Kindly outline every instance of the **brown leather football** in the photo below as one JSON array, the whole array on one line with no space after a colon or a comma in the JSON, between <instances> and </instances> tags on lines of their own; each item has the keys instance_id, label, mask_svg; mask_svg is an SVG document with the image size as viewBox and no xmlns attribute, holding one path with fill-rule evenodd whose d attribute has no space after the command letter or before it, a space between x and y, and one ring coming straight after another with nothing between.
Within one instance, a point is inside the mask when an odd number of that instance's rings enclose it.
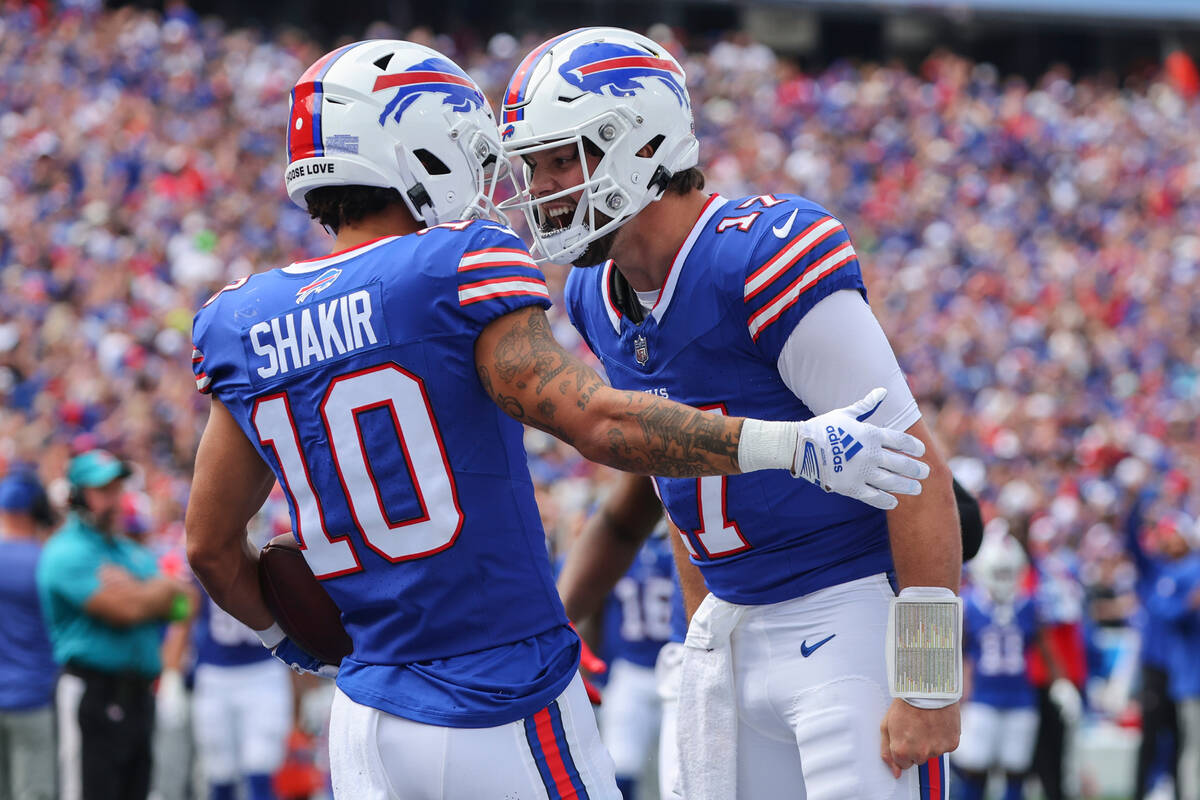
<instances>
[{"instance_id":1,"label":"brown leather football","mask_svg":"<svg viewBox=\"0 0 1200 800\"><path fill-rule=\"evenodd\" d=\"M258 579L265 601L281 628L294 643L326 663L337 665L352 652L353 645L342 623L340 610L311 571L294 536L289 532L275 537L261 549L258 564Z\"/></svg>"}]
</instances>

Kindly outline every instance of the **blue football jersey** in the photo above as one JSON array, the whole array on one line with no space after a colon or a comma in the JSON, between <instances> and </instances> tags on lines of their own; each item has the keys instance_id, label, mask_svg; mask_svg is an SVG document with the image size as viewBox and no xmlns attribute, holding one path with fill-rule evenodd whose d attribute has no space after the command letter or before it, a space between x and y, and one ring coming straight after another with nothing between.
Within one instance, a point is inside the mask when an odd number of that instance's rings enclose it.
<instances>
[{"instance_id":1,"label":"blue football jersey","mask_svg":"<svg viewBox=\"0 0 1200 800\"><path fill-rule=\"evenodd\" d=\"M194 318L194 369L200 391L210 391L227 407L277 477L287 496L294 530L310 567L340 608L354 651L341 665L337 685L355 701L416 721L460 727L494 726L526 717L544 707L566 687L578 666L579 640L569 628L553 582L522 439L524 429L493 403L476 376L474 346L481 329L499 316L528 305L550 306L544 277L517 236L494 222L445 223L404 237L384 237L350 250L237 280L211 298Z\"/></svg>"},{"instance_id":2,"label":"blue football jersey","mask_svg":"<svg viewBox=\"0 0 1200 800\"><path fill-rule=\"evenodd\" d=\"M218 666L234 666L255 663L272 658L270 651L266 649L254 631L219 607L201 590L201 603L191 629L192 643L196 664L208 664Z\"/></svg>"},{"instance_id":3,"label":"blue football jersey","mask_svg":"<svg viewBox=\"0 0 1200 800\"><path fill-rule=\"evenodd\" d=\"M628 571L617 583L605 604L602 655L607 660L622 659L642 666L653 667L662 646L673 637L673 611L678 592L670 543L659 535L647 540Z\"/></svg>"},{"instance_id":4,"label":"blue football jersey","mask_svg":"<svg viewBox=\"0 0 1200 800\"><path fill-rule=\"evenodd\" d=\"M999 708L1017 708L1034 706L1036 702L1034 689L1028 673L1027 652L1037 637L1038 619L1035 603L1027 596L1018 597L1014 605L997 608L978 590L967 591L964 601L964 658L973 664L970 700Z\"/></svg>"},{"instance_id":5,"label":"blue football jersey","mask_svg":"<svg viewBox=\"0 0 1200 800\"><path fill-rule=\"evenodd\" d=\"M655 306L639 324L621 312L613 296L613 263L570 271L565 291L568 313L616 388L646 391L716 413L772 420L803 420L815 416L784 383L776 366L781 349L799 320L822 298L843 288L865 292L859 265L844 227L821 207L800 197L771 195L731 200L713 195L677 255ZM779 469L724 477L655 479L663 504L715 596L739 604L775 603L892 568L884 512L844 496L826 492Z\"/></svg>"}]
</instances>

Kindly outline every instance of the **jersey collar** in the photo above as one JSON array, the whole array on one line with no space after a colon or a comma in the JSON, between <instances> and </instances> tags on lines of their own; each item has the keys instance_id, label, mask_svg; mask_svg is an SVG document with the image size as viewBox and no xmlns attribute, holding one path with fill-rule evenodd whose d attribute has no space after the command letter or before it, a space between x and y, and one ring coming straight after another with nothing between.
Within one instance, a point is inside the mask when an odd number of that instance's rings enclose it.
<instances>
[{"instance_id":1,"label":"jersey collar","mask_svg":"<svg viewBox=\"0 0 1200 800\"><path fill-rule=\"evenodd\" d=\"M338 252L322 257L298 261L282 269L283 272L290 274L305 274L338 264L361 255L400 237L396 236L384 236Z\"/></svg>"},{"instance_id":2,"label":"jersey collar","mask_svg":"<svg viewBox=\"0 0 1200 800\"><path fill-rule=\"evenodd\" d=\"M669 306L679 279L681 270L697 241L718 209L724 205L727 200L715 192L707 201L695 223L674 257L660 294L659 298L649 313L660 324ZM610 271L615 268L614 262L610 260L604 264L601 279L601 289L607 315L616 332L620 335L621 329L620 323L622 315L617 309L611 294Z\"/></svg>"}]
</instances>

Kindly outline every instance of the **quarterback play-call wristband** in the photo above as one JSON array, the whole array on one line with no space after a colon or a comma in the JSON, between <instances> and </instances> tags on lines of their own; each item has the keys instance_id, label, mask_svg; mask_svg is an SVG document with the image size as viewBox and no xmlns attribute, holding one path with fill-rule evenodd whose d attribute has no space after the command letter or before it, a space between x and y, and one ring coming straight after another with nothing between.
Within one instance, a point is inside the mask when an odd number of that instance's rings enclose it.
<instances>
[{"instance_id":1,"label":"quarterback play-call wristband","mask_svg":"<svg viewBox=\"0 0 1200 800\"><path fill-rule=\"evenodd\" d=\"M958 701L962 694L962 600L947 587L906 587L891 601L886 638L886 663L891 694L918 708L929 709L941 708Z\"/></svg>"}]
</instances>

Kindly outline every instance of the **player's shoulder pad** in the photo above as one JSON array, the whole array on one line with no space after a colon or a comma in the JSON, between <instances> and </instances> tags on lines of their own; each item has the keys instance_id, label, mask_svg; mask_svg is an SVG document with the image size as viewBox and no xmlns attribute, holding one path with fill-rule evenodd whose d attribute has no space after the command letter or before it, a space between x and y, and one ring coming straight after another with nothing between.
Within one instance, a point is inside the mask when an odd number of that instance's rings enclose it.
<instances>
[{"instance_id":1,"label":"player's shoulder pad","mask_svg":"<svg viewBox=\"0 0 1200 800\"><path fill-rule=\"evenodd\" d=\"M507 226L488 220L474 220L444 224L422 231L421 235L435 236L446 241L448 249L440 253L439 261L445 265L437 268L454 270L460 308L474 307L471 316L482 322L526 304L533 298L544 305L549 305L550 294L544 275L522 240Z\"/></svg>"},{"instance_id":2,"label":"player's shoulder pad","mask_svg":"<svg viewBox=\"0 0 1200 800\"><path fill-rule=\"evenodd\" d=\"M228 283L209 297L196 312L193 318L193 342L201 337L220 320L227 316L223 307L228 297L247 286L257 275L251 274L236 279Z\"/></svg>"},{"instance_id":3,"label":"player's shoulder pad","mask_svg":"<svg viewBox=\"0 0 1200 800\"><path fill-rule=\"evenodd\" d=\"M741 292L749 318L750 334L757 340L766 329L781 321L789 332L793 323L818 299L830 290L830 277L840 275L842 279L832 278L838 284L857 285L861 280L856 253L843 223L817 203L795 195L772 196L777 202L764 209L752 229L753 239L741 277ZM761 203L761 198L747 198L756 203ZM814 292L820 283L824 288Z\"/></svg>"},{"instance_id":4,"label":"player's shoulder pad","mask_svg":"<svg viewBox=\"0 0 1200 800\"><path fill-rule=\"evenodd\" d=\"M208 298L193 316L192 335L193 350L191 361L198 391L204 394L211 392L212 373L220 358L205 358L206 353L210 356L224 351L229 345L229 338L237 335L233 328L235 316L231 303L236 303L239 292L254 291L246 288L260 278L262 274L251 274L231 281Z\"/></svg>"},{"instance_id":5,"label":"player's shoulder pad","mask_svg":"<svg viewBox=\"0 0 1200 800\"><path fill-rule=\"evenodd\" d=\"M508 226L491 220L480 220L476 219L448 222L428 227L418 232L416 236L431 239L450 246L461 247L464 251L488 247L508 247L521 250L528 254L528 248L515 232Z\"/></svg>"}]
</instances>

